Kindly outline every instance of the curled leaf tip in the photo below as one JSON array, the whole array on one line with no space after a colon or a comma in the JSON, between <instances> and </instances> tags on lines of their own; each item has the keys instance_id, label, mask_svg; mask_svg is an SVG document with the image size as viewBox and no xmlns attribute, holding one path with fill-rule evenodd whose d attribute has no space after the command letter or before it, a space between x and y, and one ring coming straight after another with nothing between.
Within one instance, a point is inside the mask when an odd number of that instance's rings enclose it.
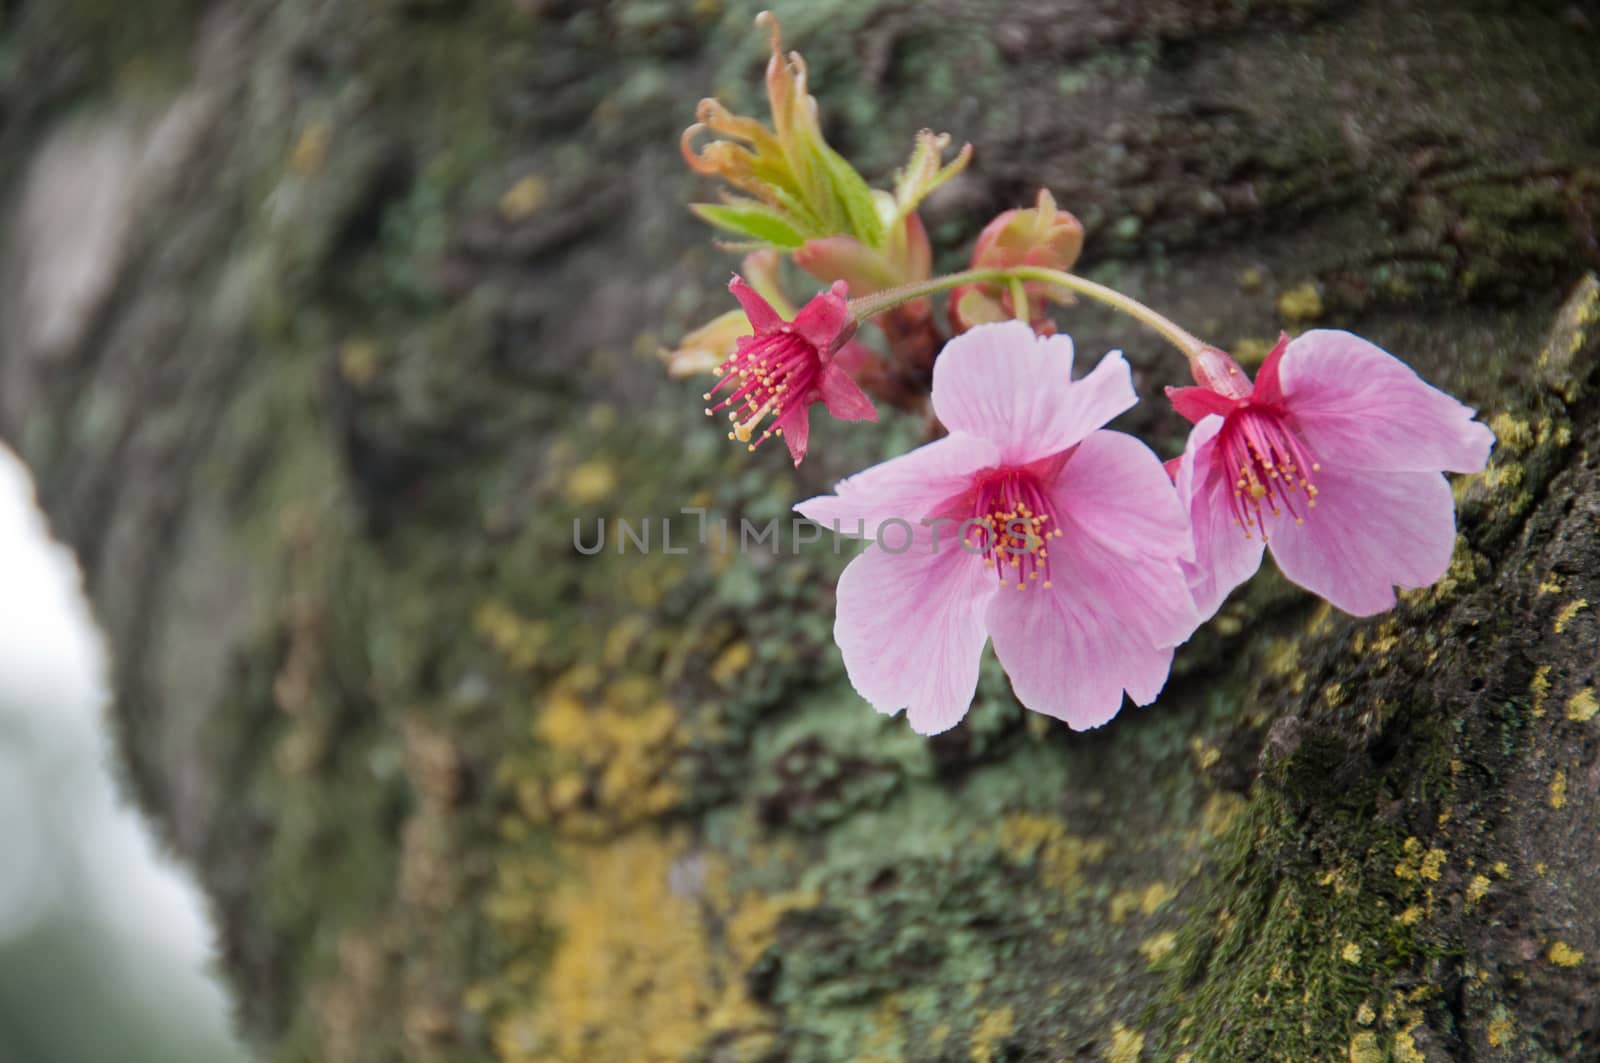
<instances>
[{"instance_id":1,"label":"curled leaf tip","mask_svg":"<svg viewBox=\"0 0 1600 1063\"><path fill-rule=\"evenodd\" d=\"M708 128L705 124L697 122L684 130L680 138L680 150L687 165L695 172L705 174L715 172L715 168L704 161L694 145L694 139Z\"/></svg>"},{"instance_id":2,"label":"curled leaf tip","mask_svg":"<svg viewBox=\"0 0 1600 1063\"><path fill-rule=\"evenodd\" d=\"M775 55L781 53L781 27L775 14L770 10L763 10L755 16L754 22L757 27L767 29L772 50Z\"/></svg>"}]
</instances>

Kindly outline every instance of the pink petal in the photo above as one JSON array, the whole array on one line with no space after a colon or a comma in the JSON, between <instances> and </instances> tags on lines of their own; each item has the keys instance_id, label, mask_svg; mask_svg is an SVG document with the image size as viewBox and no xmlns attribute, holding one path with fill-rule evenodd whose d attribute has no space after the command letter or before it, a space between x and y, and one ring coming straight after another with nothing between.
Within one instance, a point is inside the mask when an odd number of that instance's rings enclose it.
<instances>
[{"instance_id":1,"label":"pink petal","mask_svg":"<svg viewBox=\"0 0 1600 1063\"><path fill-rule=\"evenodd\" d=\"M877 415L874 405L847 372L834 361L823 368L820 384L823 402L831 415L842 421L877 421Z\"/></svg>"},{"instance_id":2,"label":"pink petal","mask_svg":"<svg viewBox=\"0 0 1600 1063\"><path fill-rule=\"evenodd\" d=\"M1306 513L1304 525L1297 525L1286 516L1268 520L1269 546L1284 576L1354 616L1366 616L1385 611L1395 604L1394 585L1416 589L1436 582L1449 567L1455 544L1454 502L1445 476L1430 472L1376 472L1324 467L1315 482L1319 491L1316 507Z\"/></svg>"},{"instance_id":3,"label":"pink petal","mask_svg":"<svg viewBox=\"0 0 1600 1063\"><path fill-rule=\"evenodd\" d=\"M840 534L871 538L884 520L901 519L914 526L956 497L970 491L976 472L999 463L999 452L991 443L963 434L952 434L846 478L835 486L836 494L817 496L793 507L808 519L827 528L837 525ZM945 533L954 538L953 528Z\"/></svg>"},{"instance_id":4,"label":"pink petal","mask_svg":"<svg viewBox=\"0 0 1600 1063\"><path fill-rule=\"evenodd\" d=\"M807 452L809 436L809 404L799 404L776 424L783 432L782 436L789 450L794 466L799 467Z\"/></svg>"},{"instance_id":5,"label":"pink petal","mask_svg":"<svg viewBox=\"0 0 1600 1063\"><path fill-rule=\"evenodd\" d=\"M1072 381L1073 345L1068 336L1037 337L1030 326L1017 320L978 326L949 341L935 363L932 400L936 415L953 432L965 432L988 439L999 445L1007 463L1025 464L1064 451L1136 403L1130 372L1119 351L1106 355L1091 373L1077 381Z\"/></svg>"},{"instance_id":6,"label":"pink petal","mask_svg":"<svg viewBox=\"0 0 1600 1063\"><path fill-rule=\"evenodd\" d=\"M1076 730L1101 725L1120 711L1124 689L1141 705L1152 702L1166 681L1173 646L1187 639L1199 622L1179 558L1191 551L1186 518L1160 462L1141 442L1120 433L1101 431L1092 434L1071 453L1049 493L1063 536L1049 541L1050 589L1036 583L1024 591L1002 590L989 605L988 622L996 650L1020 701L1029 708L1063 720Z\"/></svg>"},{"instance_id":7,"label":"pink petal","mask_svg":"<svg viewBox=\"0 0 1600 1063\"><path fill-rule=\"evenodd\" d=\"M1065 535L1049 546L1053 572L1059 555L1066 582L1083 584L1093 578L1100 587L1127 586L1109 595L1105 607L1143 640L1162 648L1184 642L1200 623L1178 563L1194 556L1189 524L1176 491L1157 457L1143 443L1125 434L1101 430L1092 434L1072 452L1048 494ZM1063 578L1051 575L1058 590Z\"/></svg>"},{"instance_id":8,"label":"pink petal","mask_svg":"<svg viewBox=\"0 0 1600 1063\"><path fill-rule=\"evenodd\" d=\"M853 340L844 344L833 356L830 363L850 374L853 378L873 360L874 355L871 349L861 342Z\"/></svg>"},{"instance_id":9,"label":"pink petal","mask_svg":"<svg viewBox=\"0 0 1600 1063\"><path fill-rule=\"evenodd\" d=\"M851 320L847 304L848 285L843 281L835 281L829 290L816 295L799 311L793 322L794 331L813 345L825 357L833 351Z\"/></svg>"},{"instance_id":10,"label":"pink petal","mask_svg":"<svg viewBox=\"0 0 1600 1063\"><path fill-rule=\"evenodd\" d=\"M1258 571L1265 546L1258 534L1248 535L1236 521L1231 510L1231 478L1216 463L1215 438L1223 426L1223 418L1211 416L1194 426L1179 465L1176 481L1177 492L1188 513L1193 535L1195 556L1193 562L1182 562L1202 622L1214 615L1231 592Z\"/></svg>"},{"instance_id":11,"label":"pink petal","mask_svg":"<svg viewBox=\"0 0 1600 1063\"><path fill-rule=\"evenodd\" d=\"M782 328L786 322L759 293L736 274L730 282L729 289L741 305L749 322L757 333L775 331Z\"/></svg>"},{"instance_id":12,"label":"pink petal","mask_svg":"<svg viewBox=\"0 0 1600 1063\"><path fill-rule=\"evenodd\" d=\"M983 619L986 607L996 592L995 581L979 560L943 538L934 552L927 529L920 529L908 551L894 555L875 544L848 565L839 582L834 633L853 687L879 712L892 714L906 707L913 731L931 735L954 727L969 709L978 681L980 659L987 637ZM887 532L885 542L897 547L904 539L897 530Z\"/></svg>"},{"instance_id":13,"label":"pink petal","mask_svg":"<svg viewBox=\"0 0 1600 1063\"><path fill-rule=\"evenodd\" d=\"M1147 594L1161 601L1188 602L1183 576L1176 563L1135 565L1105 549L1096 539L1070 535L1051 542L1052 588L1037 584L1024 591L1001 589L988 605L987 622L998 655L1019 701L1028 708L1060 719L1076 730L1099 726L1114 717L1121 708L1124 689L1141 705L1152 702L1165 682L1174 651L1154 645L1137 629L1150 623L1150 616L1123 616L1123 612L1137 613L1136 596Z\"/></svg>"},{"instance_id":14,"label":"pink petal","mask_svg":"<svg viewBox=\"0 0 1600 1063\"><path fill-rule=\"evenodd\" d=\"M1266 357L1258 370L1251 394L1251 399L1263 404L1276 404L1282 402L1284 397L1281 378L1281 362L1291 341L1286 332L1280 332L1280 337Z\"/></svg>"},{"instance_id":15,"label":"pink petal","mask_svg":"<svg viewBox=\"0 0 1600 1063\"><path fill-rule=\"evenodd\" d=\"M1195 386L1185 387L1168 387L1164 390L1175 411L1193 424L1210 415L1225 416L1238 405L1238 401L1204 387Z\"/></svg>"},{"instance_id":16,"label":"pink petal","mask_svg":"<svg viewBox=\"0 0 1600 1063\"><path fill-rule=\"evenodd\" d=\"M1290 343L1280 370L1285 401L1299 432L1320 463L1354 469L1475 472L1483 470L1495 438L1486 426L1473 420L1475 411L1423 381L1412 369L1369 342L1345 331L1311 330Z\"/></svg>"}]
</instances>

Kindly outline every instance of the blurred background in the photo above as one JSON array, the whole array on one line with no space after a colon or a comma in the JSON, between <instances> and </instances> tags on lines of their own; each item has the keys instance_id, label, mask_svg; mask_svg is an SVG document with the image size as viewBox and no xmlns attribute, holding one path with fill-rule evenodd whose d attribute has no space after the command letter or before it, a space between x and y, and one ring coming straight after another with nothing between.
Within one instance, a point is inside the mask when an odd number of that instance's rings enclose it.
<instances>
[{"instance_id":1,"label":"blurred background","mask_svg":"<svg viewBox=\"0 0 1600 1063\"><path fill-rule=\"evenodd\" d=\"M973 165L922 206L939 269L961 268L985 222L1049 189L1086 227L1081 272L1130 292L1254 365L1283 329L1352 328L1481 410L1502 440L1490 474L1462 487L1460 562L1439 590L1369 623L1330 614L1265 572L1181 653L1160 703L1084 735L1023 713L991 660L964 726L930 742L871 712L848 685L830 635L839 558L824 543L796 554L578 554L571 522L671 517L687 505L763 524L846 475L925 439L922 417L888 411L871 431L816 417L806 464L732 447L704 422L701 381L669 378L659 353L725 309L732 255L685 208L716 193L686 168L677 141L704 95L760 117L767 41L742 0L0 0L0 687L0 1063L237 1060L237 1036L262 1060L577 1063L672 1061L1403 1060L1592 1058L1600 965L1600 742L1591 731L1600 588L1595 268L1600 268L1600 28L1591 5L1554 0L773 0L788 46L804 52L828 141L884 189L925 127L976 145ZM1184 380L1158 339L1090 307L1061 315L1084 357L1123 348L1146 400ZM1188 426L1149 400L1118 422L1170 458Z\"/></svg>"},{"instance_id":2,"label":"blurred background","mask_svg":"<svg viewBox=\"0 0 1600 1063\"><path fill-rule=\"evenodd\" d=\"M131 1063L221 1063L246 1059L230 1032L232 1008L215 975L215 938L201 894L121 791L122 766L111 745L104 648L87 609L76 565L67 549L52 541L36 507L31 479L13 453L0 451L0 670L0 965L0 1058L12 1063L77 1063L95 1060L125 1060Z\"/></svg>"}]
</instances>

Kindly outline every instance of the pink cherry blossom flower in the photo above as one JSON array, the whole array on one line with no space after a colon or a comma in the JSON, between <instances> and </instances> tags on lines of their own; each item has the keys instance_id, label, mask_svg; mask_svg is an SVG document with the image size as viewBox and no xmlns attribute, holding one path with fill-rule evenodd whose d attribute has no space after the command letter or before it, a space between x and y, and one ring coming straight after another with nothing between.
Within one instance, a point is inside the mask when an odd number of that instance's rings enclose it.
<instances>
[{"instance_id":1,"label":"pink cherry blossom flower","mask_svg":"<svg viewBox=\"0 0 1600 1063\"><path fill-rule=\"evenodd\" d=\"M1197 557L1188 569L1200 614L1211 617L1232 590L1256 571L1268 546L1284 576L1354 616L1374 615L1395 605L1394 587L1419 588L1432 584L1446 572L1455 544L1454 500L1442 471L1469 473L1483 470L1495 437L1470 408L1424 382L1412 369L1371 343L1346 331L1314 330L1290 341L1285 334L1265 360L1254 383L1226 353L1208 349L1194 365L1199 386L1167 390L1176 410L1195 425L1176 470L1176 486L1191 515Z\"/></svg>"},{"instance_id":2,"label":"pink cherry blossom flower","mask_svg":"<svg viewBox=\"0 0 1600 1063\"><path fill-rule=\"evenodd\" d=\"M1180 562L1193 549L1183 510L1158 458L1138 440L1100 427L1136 402L1128 365L1118 352L1107 355L1085 378L1072 381L1073 346L1068 336L1036 337L1029 325L1016 321L976 327L947 344L934 366L932 404L950 435L839 482L834 493L795 506L806 517L839 533L877 539L843 573L838 588L835 633L853 687L881 713L907 708L912 729L928 735L951 728L965 715L975 693L982 651L990 638L1021 704L1081 729L1102 725L1119 712L1125 690L1140 706L1152 702L1166 681L1174 647L1190 636L1198 621Z\"/></svg>"},{"instance_id":3,"label":"pink cherry blossom flower","mask_svg":"<svg viewBox=\"0 0 1600 1063\"><path fill-rule=\"evenodd\" d=\"M705 411L708 416L724 410L734 425L727 438L747 442L749 451L775 434L784 438L796 467L806 455L809 435L809 407L821 401L832 415L844 421L876 420L876 410L851 376L852 365L862 360L866 350L851 342L855 329L846 301L847 287L842 280L810 300L790 323L737 274L728 286L742 306L755 334L739 339L734 353L717 370L721 380L703 397L708 401L723 390L728 393ZM751 442L753 433L766 421L766 430Z\"/></svg>"}]
</instances>

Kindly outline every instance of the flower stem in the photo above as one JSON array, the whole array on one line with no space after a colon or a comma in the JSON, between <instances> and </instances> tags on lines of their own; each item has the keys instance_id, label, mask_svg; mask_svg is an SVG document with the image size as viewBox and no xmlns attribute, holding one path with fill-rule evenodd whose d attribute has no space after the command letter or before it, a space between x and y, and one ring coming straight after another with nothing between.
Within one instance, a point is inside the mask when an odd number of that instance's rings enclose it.
<instances>
[{"instance_id":1,"label":"flower stem","mask_svg":"<svg viewBox=\"0 0 1600 1063\"><path fill-rule=\"evenodd\" d=\"M1029 302L1025 286L1022 280L1016 277L1012 277L1009 283L1010 293L1012 297L1014 318L1025 322L1031 322Z\"/></svg>"},{"instance_id":2,"label":"flower stem","mask_svg":"<svg viewBox=\"0 0 1600 1063\"><path fill-rule=\"evenodd\" d=\"M1007 269L984 269L963 271L887 290L852 300L850 306L853 318L859 323L905 302L967 284L1007 284L1032 281L1071 291L1108 306L1141 322L1164 337L1192 361L1207 345L1191 333L1144 304L1120 292L1075 274L1034 266L1021 266Z\"/></svg>"}]
</instances>

